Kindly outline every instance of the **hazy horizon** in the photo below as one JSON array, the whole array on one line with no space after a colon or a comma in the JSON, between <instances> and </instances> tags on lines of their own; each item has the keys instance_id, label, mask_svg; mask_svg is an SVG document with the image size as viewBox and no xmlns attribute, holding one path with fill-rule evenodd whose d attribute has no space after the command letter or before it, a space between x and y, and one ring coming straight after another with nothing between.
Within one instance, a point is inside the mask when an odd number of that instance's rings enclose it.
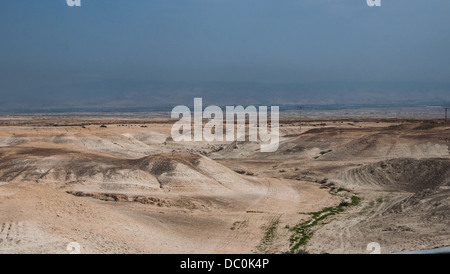
<instances>
[{"instance_id":1,"label":"hazy horizon","mask_svg":"<svg viewBox=\"0 0 450 274\"><path fill-rule=\"evenodd\" d=\"M382 7L368 7L365 0L349 1L298 1L214 0L130 1L82 0L82 7L68 7L65 0L57 1L6 0L0 11L0 31L2 38L0 45L0 108L5 111L84 109L97 110L128 108L150 108L192 103L194 97L203 97L208 104L284 104L323 105L343 104L398 105L448 104L450 100L450 33L448 33L450 1L382 1Z\"/></svg>"}]
</instances>

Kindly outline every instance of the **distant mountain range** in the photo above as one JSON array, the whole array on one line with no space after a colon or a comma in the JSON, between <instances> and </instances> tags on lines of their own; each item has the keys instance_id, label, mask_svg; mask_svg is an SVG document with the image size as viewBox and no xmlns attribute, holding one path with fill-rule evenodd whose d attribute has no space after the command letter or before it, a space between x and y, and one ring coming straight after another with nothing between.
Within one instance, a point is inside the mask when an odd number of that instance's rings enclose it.
<instances>
[{"instance_id":1,"label":"distant mountain range","mask_svg":"<svg viewBox=\"0 0 450 274\"><path fill-rule=\"evenodd\" d=\"M204 106L209 105L280 105L282 109L295 109L299 104L309 108L321 108L328 109L350 107L414 106L435 105L450 105L450 84L432 83L405 83L391 82L387 83L371 82L350 83L346 82L296 83L211 82L177 82L126 80L108 80L104 81L81 83L73 85L42 88L11 93L1 89L0 112L6 113L25 112L111 112L170 111L175 105L183 105L192 106L194 97L202 97Z\"/></svg>"}]
</instances>

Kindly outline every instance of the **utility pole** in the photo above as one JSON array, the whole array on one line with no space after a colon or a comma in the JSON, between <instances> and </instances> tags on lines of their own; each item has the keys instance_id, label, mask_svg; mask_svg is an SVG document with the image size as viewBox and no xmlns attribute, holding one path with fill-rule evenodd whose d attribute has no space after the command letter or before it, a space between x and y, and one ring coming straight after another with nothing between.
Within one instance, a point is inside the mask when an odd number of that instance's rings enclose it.
<instances>
[{"instance_id":1,"label":"utility pole","mask_svg":"<svg viewBox=\"0 0 450 274\"><path fill-rule=\"evenodd\" d=\"M447 123L448 119L448 107L445 107L445 123Z\"/></svg>"},{"instance_id":2,"label":"utility pole","mask_svg":"<svg viewBox=\"0 0 450 274\"><path fill-rule=\"evenodd\" d=\"M301 124L302 126L301 118L301 114L302 108L303 107L299 106L299 114L300 118L299 116L300 122L299 120L300 132L301 130Z\"/></svg>"}]
</instances>

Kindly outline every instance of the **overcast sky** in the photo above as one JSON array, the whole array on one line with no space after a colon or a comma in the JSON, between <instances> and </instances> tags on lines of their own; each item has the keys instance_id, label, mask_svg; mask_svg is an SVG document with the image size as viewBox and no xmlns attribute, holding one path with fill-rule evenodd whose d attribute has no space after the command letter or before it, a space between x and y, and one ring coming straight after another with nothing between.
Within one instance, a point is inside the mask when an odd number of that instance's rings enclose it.
<instances>
[{"instance_id":1,"label":"overcast sky","mask_svg":"<svg viewBox=\"0 0 450 274\"><path fill-rule=\"evenodd\" d=\"M9 93L43 89L53 85L69 85L84 82L117 79L192 81L309 82L332 81L393 81L450 82L450 0L382 0L382 7L369 8L364 0L82 0L82 7L68 7L65 0L2 0L0 8L0 91L3 96Z\"/></svg>"}]
</instances>

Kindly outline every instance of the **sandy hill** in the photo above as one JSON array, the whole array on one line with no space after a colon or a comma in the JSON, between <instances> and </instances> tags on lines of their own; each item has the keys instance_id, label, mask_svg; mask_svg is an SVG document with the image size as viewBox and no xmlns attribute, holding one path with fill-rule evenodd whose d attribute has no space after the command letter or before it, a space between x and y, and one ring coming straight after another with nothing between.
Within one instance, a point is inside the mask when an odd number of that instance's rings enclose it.
<instances>
[{"instance_id":1,"label":"sandy hill","mask_svg":"<svg viewBox=\"0 0 450 274\"><path fill-rule=\"evenodd\" d=\"M157 193L161 192L211 194L224 194L232 192L251 192L257 189L254 184L233 171L203 156L196 154L173 153L152 155L137 159L128 159L90 151L70 146L45 143L27 143L13 148L9 147L0 148L0 181L6 182L29 181L54 184L60 187L66 187L72 190L85 190L89 192L136 193Z\"/></svg>"}]
</instances>

